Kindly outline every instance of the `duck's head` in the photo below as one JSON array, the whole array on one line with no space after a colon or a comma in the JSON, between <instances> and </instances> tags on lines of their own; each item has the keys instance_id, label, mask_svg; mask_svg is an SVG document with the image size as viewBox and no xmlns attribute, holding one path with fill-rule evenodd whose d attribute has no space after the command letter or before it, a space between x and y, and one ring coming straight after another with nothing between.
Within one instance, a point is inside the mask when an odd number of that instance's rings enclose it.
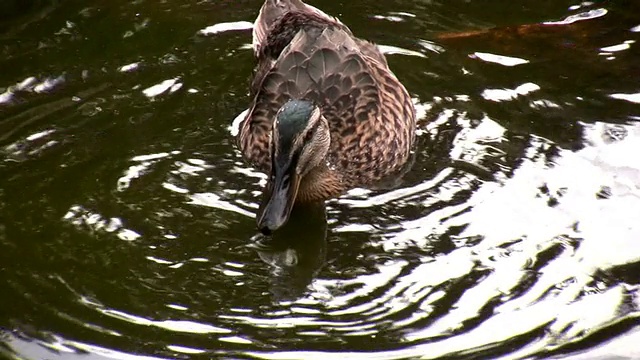
<instances>
[{"instance_id":1,"label":"duck's head","mask_svg":"<svg viewBox=\"0 0 640 360\"><path fill-rule=\"evenodd\" d=\"M300 184L304 177L313 169L324 162L328 152L330 143L330 135L328 123L321 113L320 108L309 101L303 100L290 100L282 106L276 114L272 128L270 147L271 159L271 170L257 218L257 226L263 234L267 235L284 225L288 219L297 197Z\"/></svg>"}]
</instances>

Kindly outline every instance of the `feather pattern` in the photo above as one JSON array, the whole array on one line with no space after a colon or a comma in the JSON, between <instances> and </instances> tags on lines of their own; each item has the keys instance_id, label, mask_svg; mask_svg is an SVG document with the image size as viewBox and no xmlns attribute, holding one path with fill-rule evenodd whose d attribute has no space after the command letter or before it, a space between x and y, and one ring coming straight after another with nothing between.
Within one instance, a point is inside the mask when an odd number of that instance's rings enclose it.
<instances>
[{"instance_id":1,"label":"feather pattern","mask_svg":"<svg viewBox=\"0 0 640 360\"><path fill-rule=\"evenodd\" d=\"M311 101L319 107L330 128L330 147L325 166L320 166L305 177L300 186L297 201L322 200L337 196L352 187L369 185L396 171L408 160L415 133L415 111L408 92L390 70L384 57L374 44L354 37L350 30L336 19L298 0L266 0L255 23L253 45L258 62L250 88L252 103L250 110L240 126L238 143L244 157L261 170L268 173L271 169L270 141L273 122L278 111L289 99L302 99Z\"/></svg>"}]
</instances>

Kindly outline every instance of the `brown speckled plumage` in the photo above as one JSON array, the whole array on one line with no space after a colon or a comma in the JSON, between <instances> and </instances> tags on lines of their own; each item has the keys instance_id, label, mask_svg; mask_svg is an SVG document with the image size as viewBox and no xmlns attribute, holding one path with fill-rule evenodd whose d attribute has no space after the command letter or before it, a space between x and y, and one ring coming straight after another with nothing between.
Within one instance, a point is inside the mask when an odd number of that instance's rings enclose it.
<instances>
[{"instance_id":1,"label":"brown speckled plumage","mask_svg":"<svg viewBox=\"0 0 640 360\"><path fill-rule=\"evenodd\" d=\"M389 69L386 60L375 45L355 37L348 28L337 20L298 0L266 0L256 21L254 31L254 51L258 61L250 90L252 101L249 112L239 127L238 143L244 157L262 171L269 173L271 168L270 139L274 117L282 105L290 99L302 99L311 101L320 107L322 115L329 124L331 141L326 161L309 172L301 181L296 201L324 200L339 195L350 188L370 185L399 169L408 159L415 132L415 113L409 94Z\"/></svg>"}]
</instances>

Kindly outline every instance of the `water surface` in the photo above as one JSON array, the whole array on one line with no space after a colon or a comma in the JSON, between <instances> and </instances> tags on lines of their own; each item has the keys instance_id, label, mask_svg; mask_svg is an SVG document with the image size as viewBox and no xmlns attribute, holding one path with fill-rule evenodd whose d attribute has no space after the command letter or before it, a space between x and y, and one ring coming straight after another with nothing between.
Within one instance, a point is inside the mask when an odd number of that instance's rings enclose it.
<instances>
[{"instance_id":1,"label":"water surface","mask_svg":"<svg viewBox=\"0 0 640 360\"><path fill-rule=\"evenodd\" d=\"M424 358L637 358L640 335L640 159L640 44L640 8L632 2L504 1L460 1L312 2L350 26L356 35L380 43L392 68L413 97L419 115L418 140L412 170L383 190L356 189L322 206L297 209L290 226L277 235L269 249L260 248L254 218L264 177L246 164L235 149L232 122L248 105L247 83L253 66L250 28L261 1L76 1L46 2L1 19L0 34L0 293L0 351L4 356L28 359L326 358L343 351L342 358Z\"/></svg>"}]
</instances>

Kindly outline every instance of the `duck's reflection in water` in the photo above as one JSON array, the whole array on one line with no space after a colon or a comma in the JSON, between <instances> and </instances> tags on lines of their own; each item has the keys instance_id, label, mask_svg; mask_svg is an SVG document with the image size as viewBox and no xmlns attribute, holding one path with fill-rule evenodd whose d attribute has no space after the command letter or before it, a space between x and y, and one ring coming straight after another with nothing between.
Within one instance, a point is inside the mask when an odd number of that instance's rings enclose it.
<instances>
[{"instance_id":1,"label":"duck's reflection in water","mask_svg":"<svg viewBox=\"0 0 640 360\"><path fill-rule=\"evenodd\" d=\"M289 301L294 300L304 295L308 286L325 263L327 245L326 241L327 233L327 225L326 208L324 202L310 204L296 205L291 214L288 222L271 236L258 235L255 242L248 246L256 250L261 260L272 267L271 272L271 291L276 301Z\"/></svg>"}]
</instances>

